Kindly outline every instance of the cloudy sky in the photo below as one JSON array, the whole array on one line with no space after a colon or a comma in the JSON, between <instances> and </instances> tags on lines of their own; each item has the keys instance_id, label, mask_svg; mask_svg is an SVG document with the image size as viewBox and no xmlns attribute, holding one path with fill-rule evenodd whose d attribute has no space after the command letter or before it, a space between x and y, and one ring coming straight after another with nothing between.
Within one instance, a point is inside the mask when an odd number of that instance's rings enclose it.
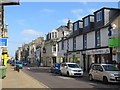
<instances>
[{"instance_id":1,"label":"cloudy sky","mask_svg":"<svg viewBox=\"0 0 120 90\"><path fill-rule=\"evenodd\" d=\"M15 50L17 50L18 47L22 46L22 44L31 42L34 39L40 36L43 36L54 29L62 25L66 25L66 23L68 20L69 19L73 21L71 22L74 22L81 19L87 15L92 14L93 14L93 12L103 7L107 7L116 8L118 7L118 3L116 2L21 2L19 6L5 6L5 23L8 24L8 29L9 29L8 33L9 41L8 48L10 56L14 56Z\"/></svg>"}]
</instances>

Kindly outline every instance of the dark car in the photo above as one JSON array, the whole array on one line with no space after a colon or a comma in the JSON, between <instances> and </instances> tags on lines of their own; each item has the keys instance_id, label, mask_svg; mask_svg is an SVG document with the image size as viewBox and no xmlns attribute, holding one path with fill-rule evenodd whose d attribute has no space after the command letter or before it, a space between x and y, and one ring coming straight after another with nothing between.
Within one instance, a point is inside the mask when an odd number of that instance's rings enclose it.
<instances>
[{"instance_id":1,"label":"dark car","mask_svg":"<svg viewBox=\"0 0 120 90\"><path fill-rule=\"evenodd\" d=\"M23 66L27 66L27 62L26 61L22 61Z\"/></svg>"},{"instance_id":2,"label":"dark car","mask_svg":"<svg viewBox=\"0 0 120 90\"><path fill-rule=\"evenodd\" d=\"M18 61L16 63L16 68L18 66L21 70L23 67L23 66L22 62Z\"/></svg>"},{"instance_id":3,"label":"dark car","mask_svg":"<svg viewBox=\"0 0 120 90\"><path fill-rule=\"evenodd\" d=\"M51 69L51 73L55 73L59 74L60 72L60 64L58 63L56 63L52 65Z\"/></svg>"}]
</instances>

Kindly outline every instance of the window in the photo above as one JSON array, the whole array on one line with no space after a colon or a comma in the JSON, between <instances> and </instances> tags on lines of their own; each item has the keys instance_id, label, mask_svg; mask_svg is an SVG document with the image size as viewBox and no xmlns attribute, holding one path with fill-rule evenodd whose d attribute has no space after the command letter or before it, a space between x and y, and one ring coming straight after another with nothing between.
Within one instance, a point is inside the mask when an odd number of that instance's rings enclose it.
<instances>
[{"instance_id":1,"label":"window","mask_svg":"<svg viewBox=\"0 0 120 90\"><path fill-rule=\"evenodd\" d=\"M97 46L100 46L100 31L97 31Z\"/></svg>"},{"instance_id":2,"label":"window","mask_svg":"<svg viewBox=\"0 0 120 90\"><path fill-rule=\"evenodd\" d=\"M67 40L67 50L69 50L69 40Z\"/></svg>"},{"instance_id":3,"label":"window","mask_svg":"<svg viewBox=\"0 0 120 90\"><path fill-rule=\"evenodd\" d=\"M58 52L59 50L59 42L58 44Z\"/></svg>"},{"instance_id":4,"label":"window","mask_svg":"<svg viewBox=\"0 0 120 90\"><path fill-rule=\"evenodd\" d=\"M102 11L98 11L100 12L97 12L96 16L96 20L97 22L102 20Z\"/></svg>"},{"instance_id":5,"label":"window","mask_svg":"<svg viewBox=\"0 0 120 90\"><path fill-rule=\"evenodd\" d=\"M61 45L61 50L64 50L64 40L62 40Z\"/></svg>"},{"instance_id":6,"label":"window","mask_svg":"<svg viewBox=\"0 0 120 90\"><path fill-rule=\"evenodd\" d=\"M88 34L84 35L84 48L87 48L87 35Z\"/></svg>"},{"instance_id":7,"label":"window","mask_svg":"<svg viewBox=\"0 0 120 90\"><path fill-rule=\"evenodd\" d=\"M57 38L57 32L55 32L55 38Z\"/></svg>"},{"instance_id":8,"label":"window","mask_svg":"<svg viewBox=\"0 0 120 90\"><path fill-rule=\"evenodd\" d=\"M51 33L49 33L49 39L51 39Z\"/></svg>"},{"instance_id":9,"label":"window","mask_svg":"<svg viewBox=\"0 0 120 90\"><path fill-rule=\"evenodd\" d=\"M83 22L79 22L79 28L83 28Z\"/></svg>"},{"instance_id":10,"label":"window","mask_svg":"<svg viewBox=\"0 0 120 90\"><path fill-rule=\"evenodd\" d=\"M78 28L77 29L78 25L77 23L74 23L74 30L75 30L79 29Z\"/></svg>"},{"instance_id":11,"label":"window","mask_svg":"<svg viewBox=\"0 0 120 90\"><path fill-rule=\"evenodd\" d=\"M77 37L73 38L73 50L76 50L76 38Z\"/></svg>"},{"instance_id":12,"label":"window","mask_svg":"<svg viewBox=\"0 0 120 90\"><path fill-rule=\"evenodd\" d=\"M84 26L88 26L89 19L87 18L85 18L84 21Z\"/></svg>"},{"instance_id":13,"label":"window","mask_svg":"<svg viewBox=\"0 0 120 90\"><path fill-rule=\"evenodd\" d=\"M53 51L57 52L56 51L56 45L53 45Z\"/></svg>"},{"instance_id":14,"label":"window","mask_svg":"<svg viewBox=\"0 0 120 90\"><path fill-rule=\"evenodd\" d=\"M52 32L52 38L54 38L54 32Z\"/></svg>"}]
</instances>

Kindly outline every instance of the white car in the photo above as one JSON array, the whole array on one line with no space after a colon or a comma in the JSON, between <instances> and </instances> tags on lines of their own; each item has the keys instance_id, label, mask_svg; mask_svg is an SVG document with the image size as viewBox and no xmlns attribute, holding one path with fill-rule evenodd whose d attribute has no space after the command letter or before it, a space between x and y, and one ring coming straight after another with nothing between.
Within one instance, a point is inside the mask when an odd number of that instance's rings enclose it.
<instances>
[{"instance_id":1,"label":"white car","mask_svg":"<svg viewBox=\"0 0 120 90\"><path fill-rule=\"evenodd\" d=\"M112 64L92 64L89 72L89 80L91 80L91 81L95 79L95 80L99 80L105 82L103 83L114 82L120 82L120 71L117 67L116 65Z\"/></svg>"},{"instance_id":2,"label":"white car","mask_svg":"<svg viewBox=\"0 0 120 90\"><path fill-rule=\"evenodd\" d=\"M83 76L83 71L78 64L74 63L62 63L60 67L60 71L61 75L74 76Z\"/></svg>"}]
</instances>

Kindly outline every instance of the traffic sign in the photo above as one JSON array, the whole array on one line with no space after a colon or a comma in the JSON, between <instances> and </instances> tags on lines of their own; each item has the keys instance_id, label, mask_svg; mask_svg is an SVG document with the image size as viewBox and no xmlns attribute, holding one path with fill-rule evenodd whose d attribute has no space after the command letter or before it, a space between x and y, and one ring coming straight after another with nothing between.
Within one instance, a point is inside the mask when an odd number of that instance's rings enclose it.
<instances>
[{"instance_id":1,"label":"traffic sign","mask_svg":"<svg viewBox=\"0 0 120 90\"><path fill-rule=\"evenodd\" d=\"M6 38L0 38L0 47L7 47L8 45L8 39Z\"/></svg>"}]
</instances>

